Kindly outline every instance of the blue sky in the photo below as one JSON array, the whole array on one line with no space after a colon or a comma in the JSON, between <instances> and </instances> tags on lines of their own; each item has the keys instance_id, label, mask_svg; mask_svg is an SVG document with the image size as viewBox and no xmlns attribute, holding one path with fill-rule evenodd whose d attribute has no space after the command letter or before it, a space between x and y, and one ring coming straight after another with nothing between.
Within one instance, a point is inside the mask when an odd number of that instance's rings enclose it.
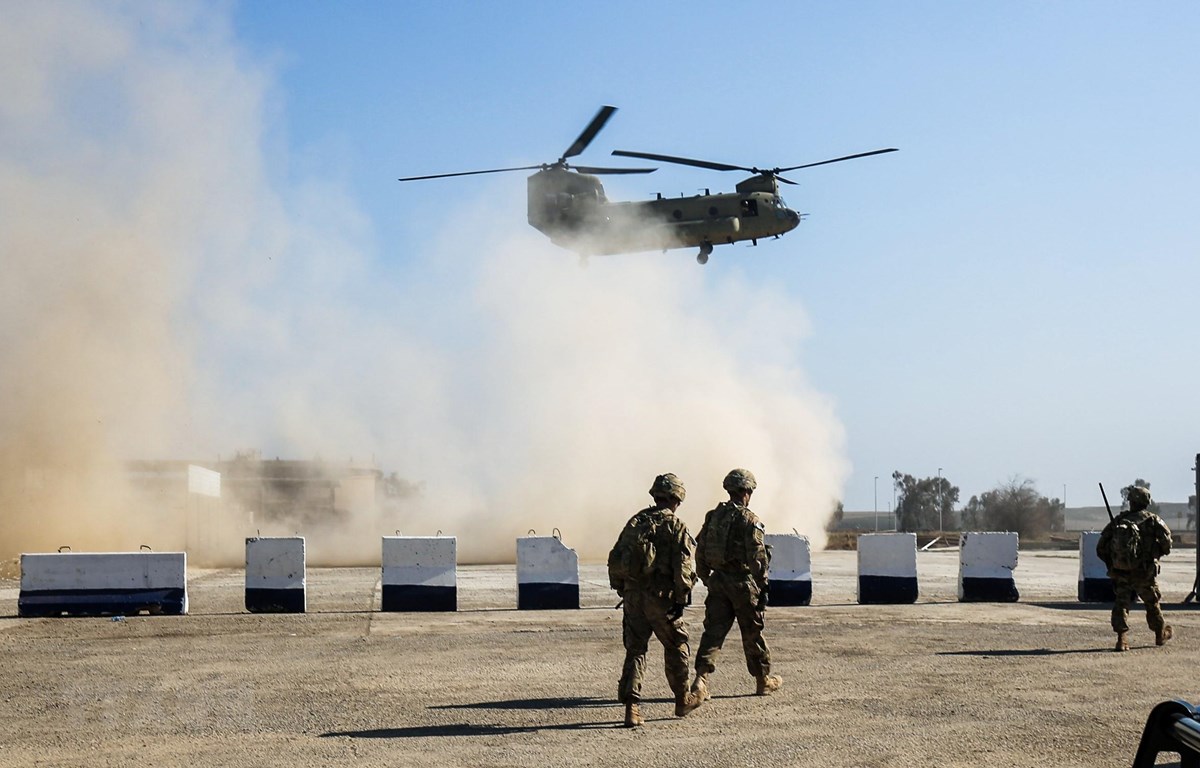
<instances>
[{"instance_id":1,"label":"blue sky","mask_svg":"<svg viewBox=\"0 0 1200 768\"><path fill-rule=\"evenodd\" d=\"M852 469L843 494L850 510L890 504L892 470L930 477L941 467L967 498L1019 474L1073 505L1098 503L1097 480L1115 486L1143 476L1163 500L1182 500L1191 491L1193 456L1200 448L1198 317L1200 218L1196 216L1200 123L1200 8L1191 3L722 3L252 3L233 6L233 35L244 55L275 77L268 140L287 147L269 169L280 181L314 173L340 180L366 217L375 258L401 280L411 251L425 247L462 212L484 206L523 218L524 174L400 185L395 178L555 160L603 103L621 109L580 160L602 165L610 149L632 149L749 165L793 165L894 145L901 152L803 171L786 199L808 217L798 229L777 242L719 247L705 268L704 281L744 280L782 292L804 306L811 327L798 352L813 386L834 402ZM741 175L662 165L654 175L605 181L611 199L731 189ZM688 251L620 257L664 260L680 271L700 269Z\"/></svg>"}]
</instances>

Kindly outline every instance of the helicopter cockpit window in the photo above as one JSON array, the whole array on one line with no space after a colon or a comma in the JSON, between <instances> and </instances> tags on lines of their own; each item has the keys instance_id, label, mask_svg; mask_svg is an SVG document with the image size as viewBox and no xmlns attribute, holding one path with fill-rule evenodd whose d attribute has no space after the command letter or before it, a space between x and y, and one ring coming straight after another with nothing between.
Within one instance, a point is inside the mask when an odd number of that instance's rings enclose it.
<instances>
[{"instance_id":1,"label":"helicopter cockpit window","mask_svg":"<svg viewBox=\"0 0 1200 768\"><path fill-rule=\"evenodd\" d=\"M756 216L758 215L758 200L751 198L741 200L741 215L749 217Z\"/></svg>"},{"instance_id":2,"label":"helicopter cockpit window","mask_svg":"<svg viewBox=\"0 0 1200 768\"><path fill-rule=\"evenodd\" d=\"M783 209L788 208L784 200L781 196L776 196L773 200L775 207L779 209Z\"/></svg>"}]
</instances>

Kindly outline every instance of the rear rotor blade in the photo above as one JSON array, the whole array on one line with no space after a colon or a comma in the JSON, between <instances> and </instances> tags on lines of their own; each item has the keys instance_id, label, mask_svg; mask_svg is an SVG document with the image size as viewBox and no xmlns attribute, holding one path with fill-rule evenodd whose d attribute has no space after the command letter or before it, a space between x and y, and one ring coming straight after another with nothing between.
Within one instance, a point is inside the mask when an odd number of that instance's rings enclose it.
<instances>
[{"instance_id":1,"label":"rear rotor blade","mask_svg":"<svg viewBox=\"0 0 1200 768\"><path fill-rule=\"evenodd\" d=\"M812 167L875 155L898 151L898 148L887 148L878 150L855 154L823 161L784 168L778 168L774 170L777 173Z\"/></svg>"},{"instance_id":2,"label":"rear rotor blade","mask_svg":"<svg viewBox=\"0 0 1200 768\"><path fill-rule=\"evenodd\" d=\"M504 172L531 170L538 170L544 167L541 165L535 165L531 166L527 166L485 170L466 172L460 172L399 178L400 181L405 181L424 180L442 178L486 174Z\"/></svg>"},{"instance_id":3,"label":"rear rotor blade","mask_svg":"<svg viewBox=\"0 0 1200 768\"><path fill-rule=\"evenodd\" d=\"M685 165L719 171L727 171L740 170L755 173L759 172L755 169L739 166L658 154L616 150L610 154L617 156L629 157Z\"/></svg>"},{"instance_id":4,"label":"rear rotor blade","mask_svg":"<svg viewBox=\"0 0 1200 768\"><path fill-rule=\"evenodd\" d=\"M632 174L641 174L652 173L658 169L652 168L611 168L580 166L569 166L580 173L599 175Z\"/></svg>"},{"instance_id":5,"label":"rear rotor blade","mask_svg":"<svg viewBox=\"0 0 1200 768\"><path fill-rule=\"evenodd\" d=\"M591 142L616 110L613 106L603 106L590 123L563 155L562 160L580 154Z\"/></svg>"}]
</instances>

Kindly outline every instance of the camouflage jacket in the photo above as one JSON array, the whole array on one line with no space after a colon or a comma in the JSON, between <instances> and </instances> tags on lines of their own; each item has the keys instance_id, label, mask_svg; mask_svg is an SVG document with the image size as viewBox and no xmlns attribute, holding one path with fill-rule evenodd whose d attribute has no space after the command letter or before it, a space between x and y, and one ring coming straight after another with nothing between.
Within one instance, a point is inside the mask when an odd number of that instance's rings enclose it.
<instances>
[{"instance_id":1,"label":"camouflage jacket","mask_svg":"<svg viewBox=\"0 0 1200 768\"><path fill-rule=\"evenodd\" d=\"M1143 570L1152 573L1156 570L1157 560L1170 553L1172 541L1170 529L1160 517L1147 509L1136 512L1126 510L1104 527L1096 546L1096 554L1111 570L1113 557L1111 551L1114 529L1117 522L1127 520L1136 524L1143 542L1144 555Z\"/></svg>"},{"instance_id":2,"label":"camouflage jacket","mask_svg":"<svg viewBox=\"0 0 1200 768\"><path fill-rule=\"evenodd\" d=\"M661 597L669 598L678 603L690 603L692 588L696 580L694 565L695 542L683 521L668 509L650 507L640 511L628 520L608 557L610 587L623 596L627 590L641 589ZM629 548L636 545L636 530L647 525L653 525L654 561L649 575L641 578L622 573L621 565Z\"/></svg>"},{"instance_id":3,"label":"camouflage jacket","mask_svg":"<svg viewBox=\"0 0 1200 768\"><path fill-rule=\"evenodd\" d=\"M706 580L713 571L737 574L748 574L761 586L767 583L769 564L769 556L764 540L763 525L749 508L727 500L708 512L697 539L697 571L700 577Z\"/></svg>"}]
</instances>

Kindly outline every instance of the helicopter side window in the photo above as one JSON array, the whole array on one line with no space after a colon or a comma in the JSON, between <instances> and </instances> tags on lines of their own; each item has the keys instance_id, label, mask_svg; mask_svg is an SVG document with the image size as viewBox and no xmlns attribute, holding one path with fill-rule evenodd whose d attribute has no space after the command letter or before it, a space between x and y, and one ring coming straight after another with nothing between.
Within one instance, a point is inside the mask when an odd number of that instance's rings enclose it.
<instances>
[{"instance_id":1,"label":"helicopter side window","mask_svg":"<svg viewBox=\"0 0 1200 768\"><path fill-rule=\"evenodd\" d=\"M741 201L741 215L747 217L758 216L758 201L752 198L748 198Z\"/></svg>"}]
</instances>

